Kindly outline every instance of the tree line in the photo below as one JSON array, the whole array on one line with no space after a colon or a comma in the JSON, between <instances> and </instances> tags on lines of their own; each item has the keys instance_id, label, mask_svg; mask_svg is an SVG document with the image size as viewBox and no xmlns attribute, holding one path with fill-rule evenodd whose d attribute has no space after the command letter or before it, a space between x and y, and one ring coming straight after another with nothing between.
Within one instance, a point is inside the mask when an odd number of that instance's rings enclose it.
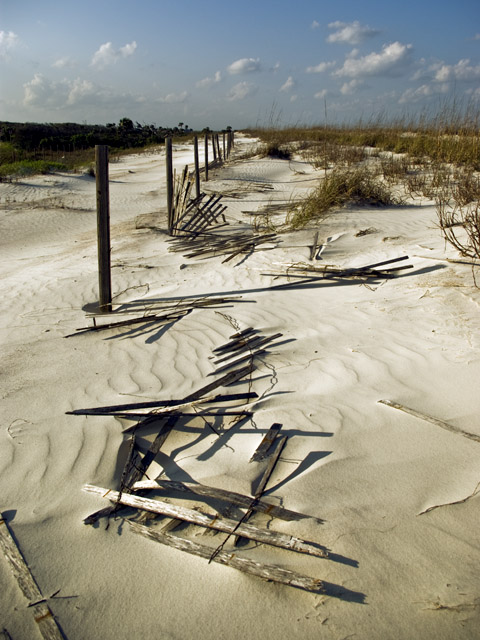
<instances>
[{"instance_id":1,"label":"tree line","mask_svg":"<svg viewBox=\"0 0 480 640\"><path fill-rule=\"evenodd\" d=\"M9 143L16 149L27 151L57 149L77 150L91 148L97 145L108 145L113 148L121 149L146 146L152 144L163 143L167 136L177 136L186 135L192 131L188 126L180 122L178 127L171 128L159 127L153 124L141 124L125 117L121 119L118 124L94 125L71 123L16 123L0 121L0 142Z\"/></svg>"}]
</instances>

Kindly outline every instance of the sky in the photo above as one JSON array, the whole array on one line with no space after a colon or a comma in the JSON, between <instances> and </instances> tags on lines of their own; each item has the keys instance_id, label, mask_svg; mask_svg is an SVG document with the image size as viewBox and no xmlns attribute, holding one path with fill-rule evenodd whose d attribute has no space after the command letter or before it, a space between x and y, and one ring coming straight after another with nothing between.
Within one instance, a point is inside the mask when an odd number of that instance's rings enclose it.
<instances>
[{"instance_id":1,"label":"sky","mask_svg":"<svg viewBox=\"0 0 480 640\"><path fill-rule=\"evenodd\" d=\"M172 127L181 123L195 129L309 125L363 122L380 119L411 118L440 111L446 104L480 105L480 0L333 0L327 1L299 0L107 0L0 0L0 120L19 122L73 122L93 124L117 123L124 116L142 124Z\"/></svg>"}]
</instances>

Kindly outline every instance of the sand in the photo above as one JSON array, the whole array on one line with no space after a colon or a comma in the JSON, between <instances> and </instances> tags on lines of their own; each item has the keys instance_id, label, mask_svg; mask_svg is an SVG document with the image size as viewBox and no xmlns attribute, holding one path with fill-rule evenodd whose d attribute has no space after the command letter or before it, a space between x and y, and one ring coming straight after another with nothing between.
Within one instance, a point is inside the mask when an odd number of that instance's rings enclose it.
<instances>
[{"instance_id":1,"label":"sand","mask_svg":"<svg viewBox=\"0 0 480 640\"><path fill-rule=\"evenodd\" d=\"M127 156L110 165L113 302L152 305L153 301L213 295L242 296L228 307L196 309L170 326L143 325L64 338L92 321L86 317L98 298L95 180L87 175L61 173L0 184L1 366L2 416L0 434L0 507L41 589L67 638L222 639L258 638L467 639L480 637L479 443L377 402L384 399L399 403L479 436L480 296L469 265L446 261L460 258L441 238L433 202L421 201L397 208L352 207L333 213L325 222L279 236L279 242L223 264L221 256L197 261L167 250L164 154ZM271 348L252 376L251 389L260 395L253 419L219 437L207 429L172 434L148 473L250 494L261 469L249 460L266 431L277 421L289 439L267 487L265 499L316 517L293 523L252 517L254 523L323 544L333 553L327 560L251 543L239 550L249 558L282 566L336 585L322 595L267 582L137 536L119 519L86 527L82 519L109 501L81 490L88 483L117 490L128 449L127 420L65 414L75 409L146 400L182 398L211 381L213 351L239 329L253 326L267 336L281 331L283 343ZM212 173L205 190L224 194L229 224L246 228L266 205L282 215L286 201L313 188L322 174L306 162L239 156L254 141L239 137L232 160ZM356 267L408 255L413 268L392 279L366 285L356 281L327 281L289 289L270 288L287 280L273 278L293 262L308 262L315 230L323 245L317 264ZM0 556L0 625L16 640L40 637L33 616L4 559ZM191 527L181 534L215 548L226 536ZM180 169L194 158L191 145L174 147L175 166ZM231 387L231 391L247 391L247 382Z\"/></svg>"}]
</instances>

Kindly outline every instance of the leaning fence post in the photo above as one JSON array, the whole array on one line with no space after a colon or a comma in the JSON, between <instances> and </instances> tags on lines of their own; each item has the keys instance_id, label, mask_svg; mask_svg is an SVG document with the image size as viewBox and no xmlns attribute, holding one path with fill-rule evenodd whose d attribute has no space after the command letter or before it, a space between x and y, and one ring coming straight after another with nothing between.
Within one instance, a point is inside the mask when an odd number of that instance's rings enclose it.
<instances>
[{"instance_id":1,"label":"leaning fence post","mask_svg":"<svg viewBox=\"0 0 480 640\"><path fill-rule=\"evenodd\" d=\"M205 133L205 140L204 144L205 156L205 181L208 181L208 137L209 139L208 133Z\"/></svg>"},{"instance_id":2,"label":"leaning fence post","mask_svg":"<svg viewBox=\"0 0 480 640\"><path fill-rule=\"evenodd\" d=\"M110 227L109 194L108 161L108 145L95 145L96 171L96 189L97 211L97 233L98 255L99 279L99 306L102 311L110 312L112 309L111 304L112 300L111 285Z\"/></svg>"},{"instance_id":3,"label":"leaning fence post","mask_svg":"<svg viewBox=\"0 0 480 640\"><path fill-rule=\"evenodd\" d=\"M199 162L198 141L198 137L194 135L194 150L195 172L195 177L196 197L199 198L200 196L200 177Z\"/></svg>"},{"instance_id":4,"label":"leaning fence post","mask_svg":"<svg viewBox=\"0 0 480 640\"><path fill-rule=\"evenodd\" d=\"M172 147L172 138L168 136L165 140L166 158L166 175L167 197L167 214L168 232L171 234L173 230L173 170Z\"/></svg>"}]
</instances>

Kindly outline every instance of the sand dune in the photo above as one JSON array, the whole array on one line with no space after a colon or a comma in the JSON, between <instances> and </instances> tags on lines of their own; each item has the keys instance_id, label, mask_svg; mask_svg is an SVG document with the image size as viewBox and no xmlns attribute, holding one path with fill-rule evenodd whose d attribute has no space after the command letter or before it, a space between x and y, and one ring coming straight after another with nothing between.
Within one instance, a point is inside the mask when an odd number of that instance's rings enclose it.
<instances>
[{"instance_id":1,"label":"sand dune","mask_svg":"<svg viewBox=\"0 0 480 640\"><path fill-rule=\"evenodd\" d=\"M267 248L222 264L222 257L194 260L167 249L164 155L127 156L110 165L113 296L115 304L150 310L201 297L240 296L224 308L199 308L164 327L152 323L64 337L92 322L86 316L97 300L95 181L87 176L60 174L0 185L2 393L2 427L0 431L0 506L45 597L61 590L48 601L67 638L319 638L475 638L480 627L478 494L478 443L380 403L381 399L392 400L479 435L480 297L469 266L445 261L457 257L438 232L434 204L426 201L400 207L342 209L316 227L282 234ZM251 420L218 435L200 421L172 433L148 473L154 477L163 471L167 478L251 494L264 467L248 462L266 431L277 421L289 438L268 485L265 499L322 520L274 521L270 528L317 542L331 549L332 559L321 559L250 543L241 550L255 561L273 563L338 586L318 595L266 582L139 537L116 519L90 528L81 521L109 501L81 491L86 483L118 489L129 446L125 418L65 415L76 408L185 397L213 379L214 351L238 329L253 327L265 335L283 334L262 358L250 382L237 383L230 391L254 390L260 397ZM304 162L254 158L234 160L213 172L205 190L224 194L230 226L248 229L257 214L269 207L275 221L284 216L286 202L313 187L322 174ZM315 265L361 266L408 255L413 268L392 279L365 285L357 281L327 280L284 289L271 288L288 280L274 277L294 262L308 262L315 230L324 244ZM0 620L13 639L41 637L5 561L0 559ZM222 542L224 534L189 529L186 535L213 548ZM174 150L176 169L193 160L193 149L188 144ZM148 429L139 434L139 446L145 451L155 433ZM256 514L251 522L270 526L267 517ZM236 156L252 141L239 138ZM242 517L233 506L230 517Z\"/></svg>"}]
</instances>

